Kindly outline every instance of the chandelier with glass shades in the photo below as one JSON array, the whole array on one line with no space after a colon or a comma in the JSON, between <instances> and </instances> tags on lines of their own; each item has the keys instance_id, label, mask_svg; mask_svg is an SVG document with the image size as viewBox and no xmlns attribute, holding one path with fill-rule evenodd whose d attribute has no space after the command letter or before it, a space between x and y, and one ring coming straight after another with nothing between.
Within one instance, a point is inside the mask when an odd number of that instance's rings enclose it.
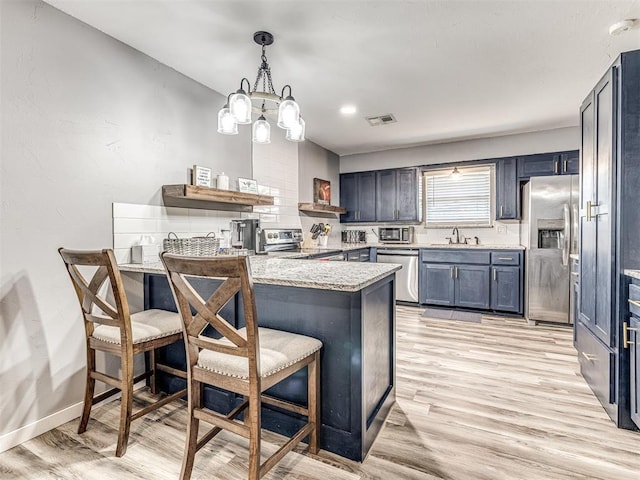
<instances>
[{"instance_id":1,"label":"chandelier with glass shades","mask_svg":"<svg viewBox=\"0 0 640 480\"><path fill-rule=\"evenodd\" d=\"M304 141L305 129L305 123L301 116L299 107L292 96L290 85L285 85L281 91L281 95L277 95L272 84L271 73L265 52L266 46L272 44L274 40L273 34L263 31L259 31L254 34L254 41L262 47L261 63L252 89L248 79L242 78L240 88L234 93L229 94L227 102L218 114L218 132L223 134L234 135L238 133L238 124L252 124L252 113L259 115L252 128L252 139L254 143L270 144L270 126L264 115L277 115L277 126L286 130L286 139L295 142ZM288 94L285 98L285 92L288 88ZM258 90L259 84L263 90ZM246 83L247 90L244 89Z\"/></svg>"}]
</instances>

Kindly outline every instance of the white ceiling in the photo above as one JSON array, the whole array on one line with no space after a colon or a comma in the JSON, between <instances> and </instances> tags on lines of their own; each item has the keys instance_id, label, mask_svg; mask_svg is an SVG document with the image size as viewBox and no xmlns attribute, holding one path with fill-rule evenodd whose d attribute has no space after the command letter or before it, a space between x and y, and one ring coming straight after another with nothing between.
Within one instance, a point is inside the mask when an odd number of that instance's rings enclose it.
<instances>
[{"instance_id":1,"label":"white ceiling","mask_svg":"<svg viewBox=\"0 0 640 480\"><path fill-rule=\"evenodd\" d=\"M578 125L578 105L620 52L640 48L640 0L430 0L421 1L207 0L94 0L90 1L46 0L50 4L225 95L238 88L241 77L247 77L253 85L260 60L260 47L253 42L253 32L265 29L273 34L276 42L266 50L277 92L288 82L307 122L307 138L341 155L424 144L542 130ZM608 34L609 25L628 18L637 19L632 30L616 37ZM398 123L371 128L363 117L393 113ZM356 105L359 111L352 117L341 116L338 108L348 103Z\"/></svg>"}]
</instances>

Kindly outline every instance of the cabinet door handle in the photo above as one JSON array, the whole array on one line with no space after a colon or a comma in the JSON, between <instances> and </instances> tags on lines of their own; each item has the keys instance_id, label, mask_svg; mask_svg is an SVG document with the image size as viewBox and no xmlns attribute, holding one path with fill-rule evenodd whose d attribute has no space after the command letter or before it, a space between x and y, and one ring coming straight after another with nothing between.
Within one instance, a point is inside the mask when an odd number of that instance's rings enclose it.
<instances>
[{"instance_id":1,"label":"cabinet door handle","mask_svg":"<svg viewBox=\"0 0 640 480\"><path fill-rule=\"evenodd\" d=\"M493 280L496 281L497 281L497 269L495 268L493 268Z\"/></svg>"},{"instance_id":2,"label":"cabinet door handle","mask_svg":"<svg viewBox=\"0 0 640 480\"><path fill-rule=\"evenodd\" d=\"M500 205L499 215L501 219L503 216L503 205Z\"/></svg>"},{"instance_id":3,"label":"cabinet door handle","mask_svg":"<svg viewBox=\"0 0 640 480\"><path fill-rule=\"evenodd\" d=\"M498 260L507 261L511 261L514 259L511 257L499 257Z\"/></svg>"},{"instance_id":4,"label":"cabinet door handle","mask_svg":"<svg viewBox=\"0 0 640 480\"><path fill-rule=\"evenodd\" d=\"M640 307L640 302L633 300L629 299L628 302L628 303L634 305L632 306Z\"/></svg>"},{"instance_id":5,"label":"cabinet door handle","mask_svg":"<svg viewBox=\"0 0 640 480\"><path fill-rule=\"evenodd\" d=\"M563 173L566 173L568 170L568 161L565 159L563 162Z\"/></svg>"},{"instance_id":6,"label":"cabinet door handle","mask_svg":"<svg viewBox=\"0 0 640 480\"><path fill-rule=\"evenodd\" d=\"M586 221L588 222L592 221L592 213L591 211L592 207L592 203L590 200L586 202Z\"/></svg>"},{"instance_id":7,"label":"cabinet door handle","mask_svg":"<svg viewBox=\"0 0 640 480\"><path fill-rule=\"evenodd\" d=\"M589 354L588 354L585 352L581 352L582 356L583 356L589 361L596 361L597 359L597 355Z\"/></svg>"},{"instance_id":8,"label":"cabinet door handle","mask_svg":"<svg viewBox=\"0 0 640 480\"><path fill-rule=\"evenodd\" d=\"M555 160L554 163L554 174L558 174L559 173L558 170L558 160Z\"/></svg>"},{"instance_id":9,"label":"cabinet door handle","mask_svg":"<svg viewBox=\"0 0 640 480\"><path fill-rule=\"evenodd\" d=\"M458 276L458 267L454 267L455 269L455 277L457 280Z\"/></svg>"},{"instance_id":10,"label":"cabinet door handle","mask_svg":"<svg viewBox=\"0 0 640 480\"><path fill-rule=\"evenodd\" d=\"M629 345L633 345L636 343L634 342L629 341L629 331L633 331L637 332L639 330L636 328L632 328L628 326L627 322L623 322L623 345L624 349L629 348Z\"/></svg>"},{"instance_id":11,"label":"cabinet door handle","mask_svg":"<svg viewBox=\"0 0 640 480\"><path fill-rule=\"evenodd\" d=\"M450 267L450 276L453 280L454 276L454 268L456 267Z\"/></svg>"}]
</instances>

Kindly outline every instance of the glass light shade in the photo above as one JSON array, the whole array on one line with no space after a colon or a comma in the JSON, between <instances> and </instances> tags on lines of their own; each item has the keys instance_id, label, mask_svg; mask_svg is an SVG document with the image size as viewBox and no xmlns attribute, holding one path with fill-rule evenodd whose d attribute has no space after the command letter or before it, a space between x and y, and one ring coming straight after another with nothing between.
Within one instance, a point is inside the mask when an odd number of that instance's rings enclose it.
<instances>
[{"instance_id":1,"label":"glass light shade","mask_svg":"<svg viewBox=\"0 0 640 480\"><path fill-rule=\"evenodd\" d=\"M290 141L297 142L301 142L305 140L305 122L301 116L298 123L287 130L286 136L285 138Z\"/></svg>"},{"instance_id":2,"label":"glass light shade","mask_svg":"<svg viewBox=\"0 0 640 480\"><path fill-rule=\"evenodd\" d=\"M293 98L290 96L280 103L278 113L278 121L277 123L278 127L285 129L289 129L299 122L300 109L298 105Z\"/></svg>"},{"instance_id":3,"label":"glass light shade","mask_svg":"<svg viewBox=\"0 0 640 480\"><path fill-rule=\"evenodd\" d=\"M260 116L259 119L254 122L253 127L253 135L252 139L254 143L266 144L270 143L270 124L266 120L264 116Z\"/></svg>"},{"instance_id":4,"label":"glass light shade","mask_svg":"<svg viewBox=\"0 0 640 480\"><path fill-rule=\"evenodd\" d=\"M251 123L251 119L252 105L251 100L244 90L240 90L230 96L229 103L229 109L237 124L247 124Z\"/></svg>"},{"instance_id":5,"label":"glass light shade","mask_svg":"<svg viewBox=\"0 0 640 480\"><path fill-rule=\"evenodd\" d=\"M238 134L237 124L235 120L228 107L226 105L218 112L218 128L217 132L223 134L229 135L233 135Z\"/></svg>"}]
</instances>

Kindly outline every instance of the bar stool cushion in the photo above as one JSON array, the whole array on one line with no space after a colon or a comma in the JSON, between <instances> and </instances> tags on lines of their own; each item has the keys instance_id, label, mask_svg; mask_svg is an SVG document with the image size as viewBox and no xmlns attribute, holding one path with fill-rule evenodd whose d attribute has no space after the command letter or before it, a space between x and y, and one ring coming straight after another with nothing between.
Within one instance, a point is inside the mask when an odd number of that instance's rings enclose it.
<instances>
[{"instance_id":1,"label":"bar stool cushion","mask_svg":"<svg viewBox=\"0 0 640 480\"><path fill-rule=\"evenodd\" d=\"M151 309L139 312L131 315L132 344L136 344L154 339L181 332L182 330L182 322L179 314L163 310ZM100 325L96 327L92 336L97 339L108 343L121 344L120 329L116 327L105 325Z\"/></svg>"},{"instance_id":2,"label":"bar stool cushion","mask_svg":"<svg viewBox=\"0 0 640 480\"><path fill-rule=\"evenodd\" d=\"M322 342L317 339L297 334L265 328L258 328L260 353L260 377L265 378L297 362L319 350L322 346ZM249 379L248 362L246 358L203 349L199 355L197 365L202 368L219 374L242 379ZM226 344L233 345L228 339L224 338L218 342ZM246 328L237 330L246 339Z\"/></svg>"}]
</instances>

